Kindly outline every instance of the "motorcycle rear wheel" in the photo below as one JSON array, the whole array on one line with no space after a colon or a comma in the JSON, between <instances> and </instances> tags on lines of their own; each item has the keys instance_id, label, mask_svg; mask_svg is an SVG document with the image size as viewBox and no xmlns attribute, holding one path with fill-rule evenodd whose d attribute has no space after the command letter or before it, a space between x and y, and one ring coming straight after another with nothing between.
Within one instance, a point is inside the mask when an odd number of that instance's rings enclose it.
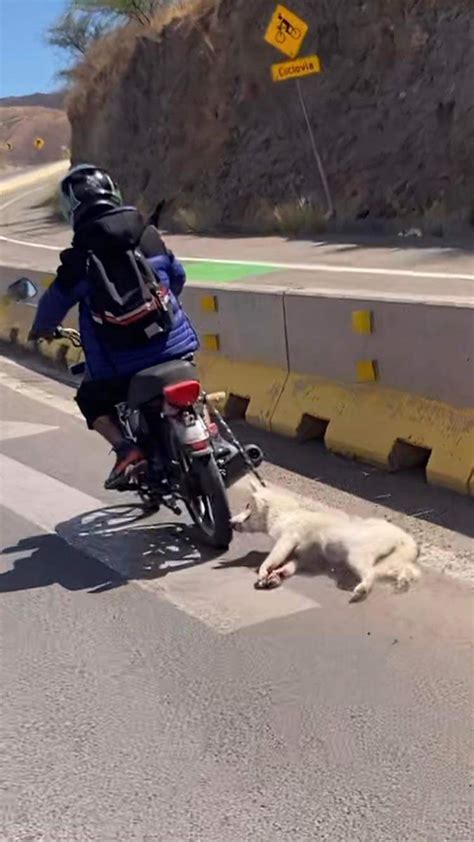
<instances>
[{"instance_id":1,"label":"motorcycle rear wheel","mask_svg":"<svg viewBox=\"0 0 474 842\"><path fill-rule=\"evenodd\" d=\"M232 539L232 528L230 522L231 515L226 491L223 479L213 456L209 455L193 460L190 473L192 480L192 489L185 502L187 508L192 519L202 536L206 544L215 548L224 550L228 548Z\"/></svg>"}]
</instances>

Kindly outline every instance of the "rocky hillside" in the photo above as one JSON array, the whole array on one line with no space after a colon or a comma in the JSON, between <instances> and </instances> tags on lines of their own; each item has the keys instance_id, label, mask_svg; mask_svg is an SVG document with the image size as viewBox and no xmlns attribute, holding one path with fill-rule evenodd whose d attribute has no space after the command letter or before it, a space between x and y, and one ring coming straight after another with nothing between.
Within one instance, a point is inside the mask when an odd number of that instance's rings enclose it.
<instances>
[{"instance_id":1,"label":"rocky hillside","mask_svg":"<svg viewBox=\"0 0 474 842\"><path fill-rule=\"evenodd\" d=\"M109 37L78 69L69 102L74 161L93 160L109 167L123 183L129 198L151 208L161 197L170 200L173 219L201 229L266 229L277 222L316 228L327 210L294 81L272 84L269 65L284 58L262 40L274 4L268 0L224 0L220 2L190 1L188 15L153 31L125 29ZM474 20L472 0L293 0L287 4L311 25L300 55L319 53L323 73L303 79L301 83L339 222L421 223L427 231L470 221L474 211Z\"/></svg>"},{"instance_id":2,"label":"rocky hillside","mask_svg":"<svg viewBox=\"0 0 474 842\"><path fill-rule=\"evenodd\" d=\"M53 94L34 94L30 96L0 99L0 164L4 166L20 167L51 162L64 157L66 151L70 146L70 126L64 107L64 92ZM44 140L44 147L40 149L35 148L35 141L38 137Z\"/></svg>"},{"instance_id":3,"label":"rocky hillside","mask_svg":"<svg viewBox=\"0 0 474 842\"><path fill-rule=\"evenodd\" d=\"M50 93L36 93L29 95L0 98L0 107L14 107L37 106L53 109L65 110L65 101L66 93L63 91Z\"/></svg>"}]
</instances>

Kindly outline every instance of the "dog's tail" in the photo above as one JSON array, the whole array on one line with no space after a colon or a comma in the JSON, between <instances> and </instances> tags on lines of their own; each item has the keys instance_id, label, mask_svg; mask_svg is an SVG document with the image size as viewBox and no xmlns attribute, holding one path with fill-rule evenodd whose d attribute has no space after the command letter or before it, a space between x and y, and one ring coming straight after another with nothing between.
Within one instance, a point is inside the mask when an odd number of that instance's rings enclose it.
<instances>
[{"instance_id":1,"label":"dog's tail","mask_svg":"<svg viewBox=\"0 0 474 842\"><path fill-rule=\"evenodd\" d=\"M407 590L413 582L418 581L421 575L421 571L417 563L419 553L419 549L416 543L412 537L408 535L404 535L385 557L378 562L375 569L376 569L377 578L389 578L394 579L398 590Z\"/></svg>"}]
</instances>

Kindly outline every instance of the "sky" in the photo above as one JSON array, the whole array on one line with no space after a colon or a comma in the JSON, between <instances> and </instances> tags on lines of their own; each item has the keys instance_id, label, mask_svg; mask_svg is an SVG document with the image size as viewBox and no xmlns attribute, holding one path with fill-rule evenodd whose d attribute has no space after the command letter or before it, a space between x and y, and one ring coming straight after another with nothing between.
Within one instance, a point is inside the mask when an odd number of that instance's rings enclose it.
<instances>
[{"instance_id":1,"label":"sky","mask_svg":"<svg viewBox=\"0 0 474 842\"><path fill-rule=\"evenodd\" d=\"M65 10L66 0L0 0L0 97L21 95L39 92L48 92L56 90L61 87L56 78L57 73L64 64L64 55L45 44L44 33L48 26Z\"/></svg>"}]
</instances>

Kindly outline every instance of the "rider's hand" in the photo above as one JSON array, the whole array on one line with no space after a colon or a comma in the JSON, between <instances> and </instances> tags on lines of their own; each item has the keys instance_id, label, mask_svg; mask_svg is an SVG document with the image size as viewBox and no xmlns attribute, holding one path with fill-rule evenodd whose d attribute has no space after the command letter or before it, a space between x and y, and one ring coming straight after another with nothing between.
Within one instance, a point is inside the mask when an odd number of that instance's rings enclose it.
<instances>
[{"instance_id":1,"label":"rider's hand","mask_svg":"<svg viewBox=\"0 0 474 842\"><path fill-rule=\"evenodd\" d=\"M36 331L32 328L28 335L28 341L33 341L44 340L49 343L56 338L56 330L44 331L40 332Z\"/></svg>"}]
</instances>

